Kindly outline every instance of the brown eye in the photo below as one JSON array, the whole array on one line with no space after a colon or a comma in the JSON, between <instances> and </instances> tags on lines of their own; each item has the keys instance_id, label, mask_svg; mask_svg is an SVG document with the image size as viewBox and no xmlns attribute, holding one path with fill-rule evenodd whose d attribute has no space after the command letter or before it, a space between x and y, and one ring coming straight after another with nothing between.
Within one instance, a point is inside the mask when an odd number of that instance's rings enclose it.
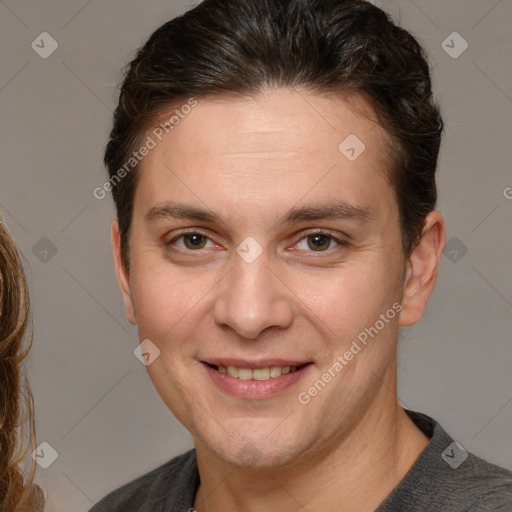
<instances>
[{"instance_id":1,"label":"brown eye","mask_svg":"<svg viewBox=\"0 0 512 512\"><path fill-rule=\"evenodd\" d=\"M316 233L308 236L307 238L308 246L311 250L316 251L322 251L327 250L330 246L332 239L330 235L320 233Z\"/></svg>"},{"instance_id":2,"label":"brown eye","mask_svg":"<svg viewBox=\"0 0 512 512\"><path fill-rule=\"evenodd\" d=\"M199 233L190 233L182 236L184 241L184 245L189 249L201 249L205 246L207 241L207 237Z\"/></svg>"}]
</instances>

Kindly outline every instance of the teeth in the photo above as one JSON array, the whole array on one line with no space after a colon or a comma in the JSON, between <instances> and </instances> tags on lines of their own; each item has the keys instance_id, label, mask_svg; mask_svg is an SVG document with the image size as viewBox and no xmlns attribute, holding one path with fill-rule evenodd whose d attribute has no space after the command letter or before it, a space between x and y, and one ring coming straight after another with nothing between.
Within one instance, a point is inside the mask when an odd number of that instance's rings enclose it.
<instances>
[{"instance_id":1,"label":"teeth","mask_svg":"<svg viewBox=\"0 0 512 512\"><path fill-rule=\"evenodd\" d=\"M238 368L232 366L228 366L227 368L227 372L231 377L238 378Z\"/></svg>"},{"instance_id":2,"label":"teeth","mask_svg":"<svg viewBox=\"0 0 512 512\"><path fill-rule=\"evenodd\" d=\"M234 378L238 378L242 380L250 380L252 379L262 381L272 378L276 378L284 374L290 373L297 370L298 366L277 367L277 366L258 368L256 369L240 368L232 366L218 366L217 368L220 373L225 373Z\"/></svg>"},{"instance_id":3,"label":"teeth","mask_svg":"<svg viewBox=\"0 0 512 512\"><path fill-rule=\"evenodd\" d=\"M239 368L238 369L238 378L242 380L251 380L252 376L252 372L253 373L251 369Z\"/></svg>"},{"instance_id":4,"label":"teeth","mask_svg":"<svg viewBox=\"0 0 512 512\"><path fill-rule=\"evenodd\" d=\"M252 378L256 380L268 380L270 377L270 370L269 366L264 368L256 369L252 370Z\"/></svg>"},{"instance_id":5,"label":"teeth","mask_svg":"<svg viewBox=\"0 0 512 512\"><path fill-rule=\"evenodd\" d=\"M282 374L285 373L281 367L271 367L270 370L270 377L274 378L278 377Z\"/></svg>"}]
</instances>

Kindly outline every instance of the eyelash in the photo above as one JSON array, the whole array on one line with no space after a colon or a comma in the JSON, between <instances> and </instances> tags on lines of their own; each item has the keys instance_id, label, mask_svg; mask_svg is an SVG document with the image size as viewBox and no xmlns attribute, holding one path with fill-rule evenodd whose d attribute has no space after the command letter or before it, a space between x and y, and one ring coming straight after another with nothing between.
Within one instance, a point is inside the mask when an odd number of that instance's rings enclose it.
<instances>
[{"instance_id":1,"label":"eyelash","mask_svg":"<svg viewBox=\"0 0 512 512\"><path fill-rule=\"evenodd\" d=\"M322 251L316 251L310 250L305 252L314 253L323 253L330 252L337 247L346 247L350 244L345 240L335 237L332 233L327 230L315 230L313 231L308 231L294 244L297 245L297 244L310 236L318 234L326 236L337 244L334 248L330 248ZM171 246L173 243L187 235L196 234L200 235L206 238L210 241L213 242L207 233L199 229L195 229L193 230L183 231L165 243L166 246ZM183 251L188 253L199 252L205 249L192 250L188 249L178 248L179 251Z\"/></svg>"}]
</instances>

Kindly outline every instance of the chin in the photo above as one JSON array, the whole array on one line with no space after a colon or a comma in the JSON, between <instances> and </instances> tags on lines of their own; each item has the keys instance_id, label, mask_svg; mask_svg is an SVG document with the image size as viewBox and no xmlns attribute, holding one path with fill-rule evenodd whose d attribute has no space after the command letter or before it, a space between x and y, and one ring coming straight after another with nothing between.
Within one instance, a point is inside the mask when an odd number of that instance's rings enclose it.
<instances>
[{"instance_id":1,"label":"chin","mask_svg":"<svg viewBox=\"0 0 512 512\"><path fill-rule=\"evenodd\" d=\"M298 445L296 438L288 432L286 438L269 439L266 434L260 434L261 430L252 430L250 435L245 435L242 439L240 436L236 437L226 437L225 431L222 432L223 436L222 440L209 438L207 439L202 439L201 445L206 446L207 450L226 463L235 466L252 468L257 469L270 469L285 466L296 461L303 449ZM303 435L300 440L304 443Z\"/></svg>"}]
</instances>

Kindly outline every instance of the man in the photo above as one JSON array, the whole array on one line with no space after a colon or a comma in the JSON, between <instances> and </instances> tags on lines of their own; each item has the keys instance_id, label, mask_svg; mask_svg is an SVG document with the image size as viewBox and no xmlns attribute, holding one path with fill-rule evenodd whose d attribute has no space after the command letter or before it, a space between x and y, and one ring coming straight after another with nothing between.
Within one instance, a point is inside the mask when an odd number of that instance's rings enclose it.
<instances>
[{"instance_id":1,"label":"man","mask_svg":"<svg viewBox=\"0 0 512 512\"><path fill-rule=\"evenodd\" d=\"M512 474L465 452L432 418L399 407L396 392L396 350L399 328L419 322L435 283L445 240L443 217L436 210L435 172L443 122L433 101L428 67L422 50L411 34L396 26L378 8L360 0L205 0L198 7L158 28L134 59L124 81L105 158L118 215L111 230L117 275L129 321L137 325L148 372L163 401L191 434L196 448L110 494L91 511L297 511L455 511L512 510Z\"/></svg>"}]
</instances>

